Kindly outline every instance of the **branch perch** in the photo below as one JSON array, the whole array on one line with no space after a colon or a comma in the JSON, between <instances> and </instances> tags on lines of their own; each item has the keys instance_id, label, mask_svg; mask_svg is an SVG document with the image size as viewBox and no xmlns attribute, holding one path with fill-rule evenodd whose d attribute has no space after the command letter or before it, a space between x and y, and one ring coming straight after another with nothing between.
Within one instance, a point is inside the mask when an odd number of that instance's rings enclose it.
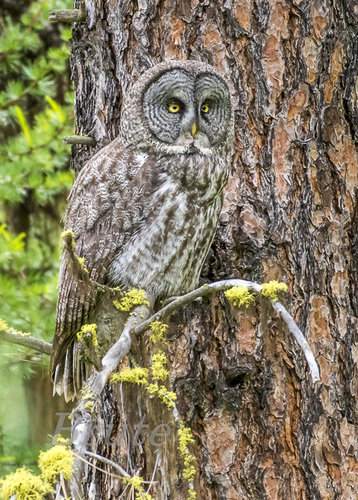
<instances>
[{"instance_id":1,"label":"branch perch","mask_svg":"<svg viewBox=\"0 0 358 500\"><path fill-rule=\"evenodd\" d=\"M260 294L262 291L262 286L254 282L238 279L230 279L216 282L203 286L184 295L176 298L148 319L135 327L133 331L137 336L147 330L152 322L163 318L171 314L182 307L200 297L206 296L218 291L227 290L233 287L245 287L250 291ZM303 334L296 324L293 318L282 304L278 301L269 300L273 307L286 324L290 333L293 335L303 352L310 370L312 382L315 383L320 380L319 369L311 349Z\"/></svg>"},{"instance_id":2,"label":"branch perch","mask_svg":"<svg viewBox=\"0 0 358 500\"><path fill-rule=\"evenodd\" d=\"M81 455L88 454L87 446L92 428L92 414L96 405L98 405L102 393L112 372L116 369L124 357L129 353L132 342L131 336L140 334L146 331L152 322L161 320L196 299L219 291L231 289L235 287L244 287L249 291L260 295L263 290L262 286L254 282L238 279L220 281L203 286L182 296L175 298L150 317L150 308L145 305L136 306L126 324L120 337L104 356L102 360L102 370L94 371L84 385L81 399L72 414L72 444L75 451ZM319 369L313 354L303 334L296 324L294 320L282 304L274 299L269 299L274 309L286 324L290 332L294 337L305 355L311 374L312 382L315 383L320 380ZM71 483L71 492L77 492L80 487L80 480L84 463L78 458L75 464L76 472ZM179 418L179 414L175 406L173 412L176 422ZM68 249L74 253L73 249L68 241ZM191 482L188 486L191 490L193 486Z\"/></svg>"},{"instance_id":3,"label":"branch perch","mask_svg":"<svg viewBox=\"0 0 358 500\"><path fill-rule=\"evenodd\" d=\"M184 295L175 298L152 316L146 320L139 323L137 313L134 313L131 317L134 321L128 321L121 337L110 349L102 360L103 370L94 374L98 374L98 380L102 380L98 387L102 387L97 395L99 396L103 389L106 382L106 379L110 372L116 368L123 357L129 352L131 343L131 334L139 335L147 330L152 322L164 318L198 298L206 296L218 291L227 290L233 287L240 286L245 287L250 291L259 294L262 292L262 286L254 282L238 279L220 281L203 286ZM303 352L310 370L312 380L313 384L320 380L319 369L316 361L308 343L303 334L296 324L293 318L282 304L278 301L271 300L272 307L286 324L290 333L293 335ZM0 333L0 339L12 343L24 346L49 355L52 353L52 345L42 340L34 338L29 335L25 335L10 328L4 328ZM108 288L103 285L93 283L100 289L106 290ZM148 317L149 313L147 307L144 314ZM73 253L70 245L68 245L69 251ZM104 369L106 375L101 375ZM73 255L73 260L78 263Z\"/></svg>"}]
</instances>

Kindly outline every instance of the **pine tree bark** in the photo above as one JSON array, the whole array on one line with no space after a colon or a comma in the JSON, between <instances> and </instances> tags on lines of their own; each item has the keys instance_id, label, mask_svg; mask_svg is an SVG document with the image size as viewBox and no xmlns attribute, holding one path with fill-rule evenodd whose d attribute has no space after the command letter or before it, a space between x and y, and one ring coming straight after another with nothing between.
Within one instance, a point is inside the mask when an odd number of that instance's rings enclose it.
<instances>
[{"instance_id":1,"label":"pine tree bark","mask_svg":"<svg viewBox=\"0 0 358 500\"><path fill-rule=\"evenodd\" d=\"M357 499L358 483L357 331L358 301L357 110L358 10L354 0L229 0L225 2L158 0L86 1L87 20L74 25L71 62L75 88L76 134L94 137L96 147L73 146L73 163L77 170L99 149L116 137L122 102L130 86L145 69L165 59L197 59L213 64L233 82L236 94L236 141L231 174L216 238L202 276L210 280L237 277L262 282L277 279L290 285L286 305L306 335L320 366L322 383L313 389L303 355L268 305L258 302L247 310L234 309L220 294L196 304L171 318L168 346L172 386L177 393L179 414L195 435L194 453L198 461L195 488L199 499ZM187 499L187 484L181 475L182 465L178 456L175 424L169 411L139 388L125 385L106 389L101 408L94 416L95 427L89 448L117 462L131 474L137 473L149 481L156 463L155 485L149 491L156 499ZM84 498L116 499L123 489L120 481L88 466L83 479ZM150 354L147 334L134 340L133 357L141 366L149 366Z\"/></svg>"}]
</instances>

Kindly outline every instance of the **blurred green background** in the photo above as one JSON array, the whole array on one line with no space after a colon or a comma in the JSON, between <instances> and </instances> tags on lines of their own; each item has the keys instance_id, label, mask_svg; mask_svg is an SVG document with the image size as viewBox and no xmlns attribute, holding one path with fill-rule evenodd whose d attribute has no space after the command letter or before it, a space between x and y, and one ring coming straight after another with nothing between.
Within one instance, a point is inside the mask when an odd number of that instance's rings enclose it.
<instances>
[{"instance_id":1,"label":"blurred green background","mask_svg":"<svg viewBox=\"0 0 358 500\"><path fill-rule=\"evenodd\" d=\"M69 166L70 149L62 143L62 136L73 134L73 94L70 79L69 64L71 25L60 25L47 22L51 9L72 8L72 1L22 0L17 2L0 0L0 318L13 328L50 341L54 332L57 278L59 265L60 237L67 194L72 184L73 176ZM26 349L0 341L0 477L23 465L31 466L36 463L39 449L45 449L50 440L49 435L55 432L59 412L69 410L60 398L53 398L48 373L49 358Z\"/></svg>"}]
</instances>

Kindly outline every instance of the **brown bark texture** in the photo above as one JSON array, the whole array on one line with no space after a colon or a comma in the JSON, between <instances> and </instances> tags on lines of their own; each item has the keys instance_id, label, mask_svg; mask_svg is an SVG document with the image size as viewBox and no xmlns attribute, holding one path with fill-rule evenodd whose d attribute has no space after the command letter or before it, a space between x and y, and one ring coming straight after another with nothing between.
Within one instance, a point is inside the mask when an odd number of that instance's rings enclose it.
<instances>
[{"instance_id":1,"label":"brown bark texture","mask_svg":"<svg viewBox=\"0 0 358 500\"><path fill-rule=\"evenodd\" d=\"M211 63L233 82L236 101L236 138L232 169L218 231L202 276L209 280L238 277L259 282L275 279L288 283L287 306L310 343L320 367L322 382L313 388L303 355L269 306L259 301L243 311L230 305L221 294L193 305L171 318L168 351L171 384L178 396L178 409L184 422L191 428L196 440L191 449L197 458L195 485L198 499L303 500L358 499L358 381L357 372L358 350L358 259L357 152L358 124L357 98L358 80L358 8L355 0L137 0L86 0L87 20L74 24L71 63L75 87L76 133L96 138L96 147L73 146L73 161L76 169L117 135L122 102L130 86L146 68L167 59L195 59ZM95 423L91 449L116 461L129 472L150 480L157 458L155 484L149 491L156 499L187 499L187 484L181 475L182 463L177 451L177 436L171 412L137 386L124 385L106 390L100 410L93 416ZM124 486L114 478L88 466L83 482L85 498L117 499ZM150 350L147 334L134 340L133 357L141 366L149 366ZM169 425L154 432L159 424Z\"/></svg>"}]
</instances>

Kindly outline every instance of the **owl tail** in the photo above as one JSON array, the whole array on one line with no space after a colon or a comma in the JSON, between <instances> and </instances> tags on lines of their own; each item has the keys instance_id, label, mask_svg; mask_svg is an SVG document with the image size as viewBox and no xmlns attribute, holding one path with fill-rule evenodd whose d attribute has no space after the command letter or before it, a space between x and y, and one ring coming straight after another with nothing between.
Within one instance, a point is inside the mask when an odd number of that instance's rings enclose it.
<instances>
[{"instance_id":1,"label":"owl tail","mask_svg":"<svg viewBox=\"0 0 358 500\"><path fill-rule=\"evenodd\" d=\"M67 347L65 355L58 364L57 364L53 373L53 395L57 394L61 395L63 394L66 402L70 401L78 397L84 382L88 377L86 365L81 356L82 350L78 342L74 342Z\"/></svg>"}]
</instances>

